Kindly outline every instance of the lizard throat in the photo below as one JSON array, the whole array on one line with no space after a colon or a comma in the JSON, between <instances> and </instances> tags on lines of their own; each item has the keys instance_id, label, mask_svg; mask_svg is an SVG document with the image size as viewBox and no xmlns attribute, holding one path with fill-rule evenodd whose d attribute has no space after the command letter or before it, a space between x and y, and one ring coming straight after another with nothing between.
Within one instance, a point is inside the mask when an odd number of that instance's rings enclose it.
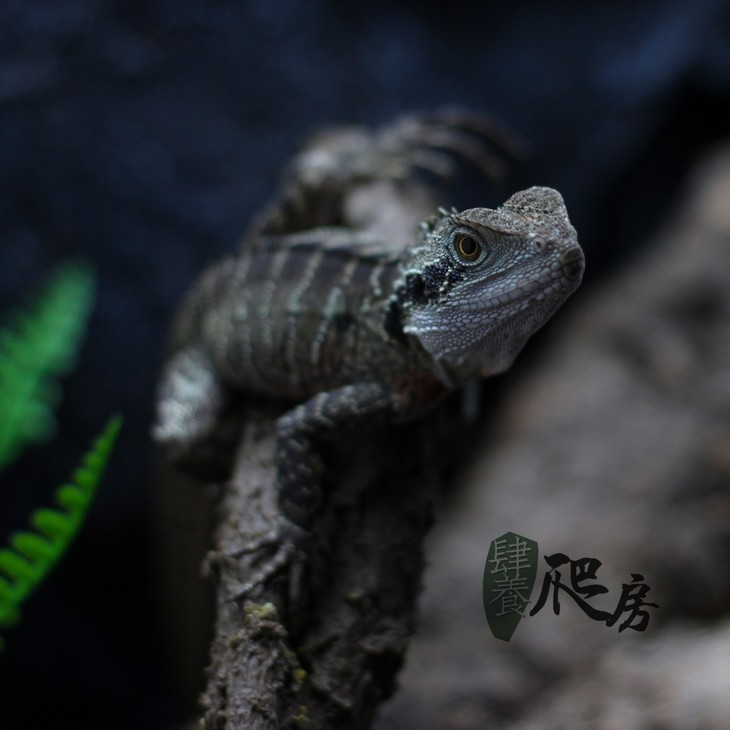
<instances>
[{"instance_id":1,"label":"lizard throat","mask_svg":"<svg viewBox=\"0 0 730 730\"><path fill-rule=\"evenodd\" d=\"M416 337L424 348L438 364L438 378L453 385L471 377L501 372L509 367L530 336L550 318L578 284L566 278L559 269L546 272L521 286L505 286L485 296L483 281L464 288L448 301L430 302L424 306L405 307L403 332Z\"/></svg>"}]
</instances>

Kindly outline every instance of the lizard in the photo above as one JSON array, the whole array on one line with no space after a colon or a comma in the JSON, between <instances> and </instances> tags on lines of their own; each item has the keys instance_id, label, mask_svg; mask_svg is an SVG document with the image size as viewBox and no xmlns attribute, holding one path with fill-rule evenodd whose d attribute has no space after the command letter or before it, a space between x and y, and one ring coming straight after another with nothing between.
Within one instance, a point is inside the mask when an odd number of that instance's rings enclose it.
<instances>
[{"instance_id":1,"label":"lizard","mask_svg":"<svg viewBox=\"0 0 730 730\"><path fill-rule=\"evenodd\" d=\"M280 401L288 406L277 421L278 497L282 520L271 539L281 544L280 556L271 562L271 572L285 562L292 543L308 532L323 502L320 443L335 434L364 428L369 424L407 421L421 417L445 396L470 381L506 371L525 344L581 283L585 259L561 195L549 187L534 187L515 193L498 208L442 209L416 227L412 221L433 203L420 183L412 184L419 168L444 178L451 173L451 156L462 156L494 174L495 160L485 149L482 141L494 131L478 117L452 112L403 119L376 133L346 130L320 139L296 159L282 197L252 228L240 252L208 268L185 299L173 325L170 353L161 377L154 436L175 463L194 472L200 464L212 474L220 462L214 444L236 435L225 428L236 394Z\"/></svg>"}]
</instances>

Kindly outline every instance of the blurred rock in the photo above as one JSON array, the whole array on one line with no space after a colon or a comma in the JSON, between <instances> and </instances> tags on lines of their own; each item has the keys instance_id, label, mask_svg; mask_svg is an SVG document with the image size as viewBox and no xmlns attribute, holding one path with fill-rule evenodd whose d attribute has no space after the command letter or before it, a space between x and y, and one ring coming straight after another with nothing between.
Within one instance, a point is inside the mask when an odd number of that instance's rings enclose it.
<instances>
[{"instance_id":1,"label":"blurred rock","mask_svg":"<svg viewBox=\"0 0 730 730\"><path fill-rule=\"evenodd\" d=\"M494 417L453 514L444 518L434 534L420 632L413 645L399 695L384 710L377 728L466 729L490 727L535 728L725 728L730 716L730 629L722 617L730 606L729 552L730 498L730 149L721 150L701 166L684 200L650 248L556 322L551 351L520 381ZM481 605L481 578L490 541L509 530L538 541L541 556L563 551L572 558L595 557L602 561L597 581L610 589L601 608L615 607L622 584L639 572L651 590L645 600L657 603L645 634L593 622L563 594L558 617L548 603L536 616L523 619L509 644L490 636ZM536 601L546 567L542 558L531 600Z\"/></svg>"},{"instance_id":2,"label":"blurred rock","mask_svg":"<svg viewBox=\"0 0 730 730\"><path fill-rule=\"evenodd\" d=\"M529 718L508 726L514 730L561 730L565 728L591 728L595 730L636 730L648 728L686 729L699 728L708 730L726 728L730 717L730 679L728 675L728 658L730 654L730 622L726 621L707 627L676 625L659 632L654 637L628 642L618 642L599 657L593 670L583 675L572 676L530 713Z\"/></svg>"}]
</instances>

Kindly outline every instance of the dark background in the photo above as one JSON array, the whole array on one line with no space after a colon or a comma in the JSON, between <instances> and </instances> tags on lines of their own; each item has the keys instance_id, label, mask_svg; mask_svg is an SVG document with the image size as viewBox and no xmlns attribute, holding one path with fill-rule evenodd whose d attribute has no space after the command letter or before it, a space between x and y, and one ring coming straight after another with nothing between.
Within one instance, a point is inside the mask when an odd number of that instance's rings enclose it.
<instances>
[{"instance_id":1,"label":"dark background","mask_svg":"<svg viewBox=\"0 0 730 730\"><path fill-rule=\"evenodd\" d=\"M489 111L529 140L533 155L510 185L548 184L562 191L588 258L587 285L639 249L675 202L676 190L697 156L730 131L730 1L440 3L432 8L420 2L253 2L169 0L0 0L0 314L34 291L60 261L81 255L95 264L99 277L98 300L79 368L66 380L57 441L33 448L0 477L0 544L12 529L25 527L30 511L51 502L53 487L64 479L111 411L122 411L126 420L115 456L84 531L54 575L26 605L21 626L6 635L8 648L0 658L0 727L158 728L174 720L171 695L162 670L159 614L153 600L152 537L154 529L149 431L155 382L168 322L181 295L205 263L234 248L243 229L274 192L282 168L306 134L324 124L385 122L401 112L453 104ZM471 189L462 205L500 202Z\"/></svg>"}]
</instances>

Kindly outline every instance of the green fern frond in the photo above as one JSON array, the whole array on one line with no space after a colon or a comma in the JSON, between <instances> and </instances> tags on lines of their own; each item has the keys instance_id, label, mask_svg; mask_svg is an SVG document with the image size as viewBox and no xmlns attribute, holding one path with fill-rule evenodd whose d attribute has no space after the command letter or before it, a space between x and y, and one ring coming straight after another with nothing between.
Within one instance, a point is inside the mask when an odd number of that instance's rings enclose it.
<instances>
[{"instance_id":1,"label":"green fern frond","mask_svg":"<svg viewBox=\"0 0 730 730\"><path fill-rule=\"evenodd\" d=\"M61 485L56 491L57 508L36 510L30 518L35 531L14 533L10 538L11 549L0 549L0 628L12 626L20 617L19 606L43 580L63 555L80 528L92 501L122 423L121 416L115 416L108 422L103 431L83 457L81 465L73 474L69 483ZM0 652L4 645L0 637Z\"/></svg>"},{"instance_id":2,"label":"green fern frond","mask_svg":"<svg viewBox=\"0 0 730 730\"><path fill-rule=\"evenodd\" d=\"M73 364L86 324L94 295L94 275L89 267L80 263L61 266L31 309L17 312L11 318L10 324L0 331L0 470L15 458L26 443L46 439L55 431L54 409L60 399L60 388L56 378L66 373Z\"/></svg>"}]
</instances>

